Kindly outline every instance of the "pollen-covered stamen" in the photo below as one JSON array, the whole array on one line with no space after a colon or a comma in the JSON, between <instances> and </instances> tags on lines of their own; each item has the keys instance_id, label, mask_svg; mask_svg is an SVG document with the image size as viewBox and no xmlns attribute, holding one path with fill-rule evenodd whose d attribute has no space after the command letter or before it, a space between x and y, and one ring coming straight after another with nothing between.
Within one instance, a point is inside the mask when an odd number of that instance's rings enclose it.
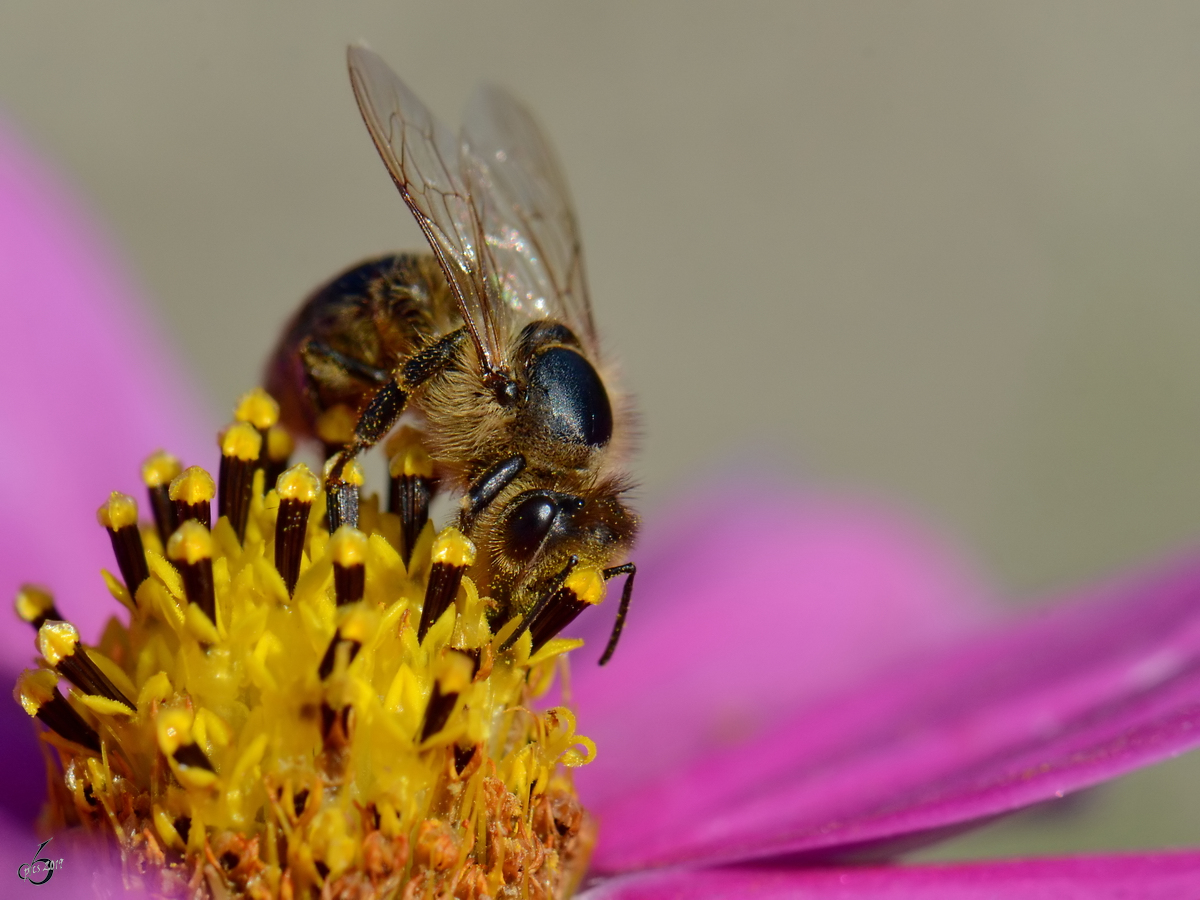
<instances>
[{"instance_id":1,"label":"pollen-covered stamen","mask_svg":"<svg viewBox=\"0 0 1200 900\"><path fill-rule=\"evenodd\" d=\"M410 564L413 549L429 517L429 506L436 489L432 460L420 442L420 431L406 426L399 430L394 438L388 441L387 448L389 455L389 511L398 515L401 521L400 554L406 566Z\"/></svg>"},{"instance_id":2,"label":"pollen-covered stamen","mask_svg":"<svg viewBox=\"0 0 1200 900\"><path fill-rule=\"evenodd\" d=\"M131 713L136 710L135 704L120 691L104 673L81 644L78 631L71 623L55 620L48 620L38 629L37 648L42 657L60 674L68 679L83 693L102 697L124 705Z\"/></svg>"},{"instance_id":3,"label":"pollen-covered stamen","mask_svg":"<svg viewBox=\"0 0 1200 900\"><path fill-rule=\"evenodd\" d=\"M330 540L329 552L332 559L336 602L339 607L362 600L365 584L365 564L368 546L367 536L360 531L348 525L343 525L333 535Z\"/></svg>"},{"instance_id":4,"label":"pollen-covered stamen","mask_svg":"<svg viewBox=\"0 0 1200 900\"><path fill-rule=\"evenodd\" d=\"M327 461L325 467L328 529L332 534L345 524L358 528L359 508L359 492L364 480L362 470L356 459L339 466L339 457L335 456Z\"/></svg>"},{"instance_id":5,"label":"pollen-covered stamen","mask_svg":"<svg viewBox=\"0 0 1200 900\"><path fill-rule=\"evenodd\" d=\"M420 741L426 741L444 728L454 708L460 693L470 685L475 672L475 662L469 654L457 650L446 648L435 666L435 676L431 694L426 710L422 726Z\"/></svg>"},{"instance_id":6,"label":"pollen-covered stamen","mask_svg":"<svg viewBox=\"0 0 1200 900\"><path fill-rule=\"evenodd\" d=\"M329 644L318 669L319 678L324 681L338 669L344 672L353 661L364 644L370 637L374 619L366 610L353 610L342 622ZM343 655L340 661L339 654Z\"/></svg>"},{"instance_id":7,"label":"pollen-covered stamen","mask_svg":"<svg viewBox=\"0 0 1200 900\"><path fill-rule=\"evenodd\" d=\"M319 481L306 465L300 463L284 472L276 482L279 504L276 520L275 541L275 566L285 583L289 596L293 595L299 576L309 515L320 489Z\"/></svg>"},{"instance_id":8,"label":"pollen-covered stamen","mask_svg":"<svg viewBox=\"0 0 1200 900\"><path fill-rule=\"evenodd\" d=\"M278 423L280 412L278 403L264 390L260 387L256 387L242 396L239 400L234 413L236 421L250 424L255 429L264 437L269 429Z\"/></svg>"},{"instance_id":9,"label":"pollen-covered stamen","mask_svg":"<svg viewBox=\"0 0 1200 900\"><path fill-rule=\"evenodd\" d=\"M238 422L226 430L221 439L222 454L219 471L218 514L228 518L240 542L244 539L246 523L252 497L255 472L260 466L263 437L249 422Z\"/></svg>"},{"instance_id":10,"label":"pollen-covered stamen","mask_svg":"<svg viewBox=\"0 0 1200 900\"><path fill-rule=\"evenodd\" d=\"M171 709L159 712L155 724L156 739L160 750L171 761L173 772L186 787L206 787L217 781L213 765L203 751L195 742L192 734L193 716L189 709Z\"/></svg>"},{"instance_id":11,"label":"pollen-covered stamen","mask_svg":"<svg viewBox=\"0 0 1200 900\"><path fill-rule=\"evenodd\" d=\"M294 440L288 431L280 425L274 425L266 433L265 485L269 486L276 483L279 477L288 467L290 457L294 450Z\"/></svg>"},{"instance_id":12,"label":"pollen-covered stamen","mask_svg":"<svg viewBox=\"0 0 1200 900\"><path fill-rule=\"evenodd\" d=\"M198 521L189 520L182 523L169 540L167 546L167 556L180 572L187 600L198 607L212 622L216 623L215 598L212 564L213 560L214 542L210 531Z\"/></svg>"},{"instance_id":13,"label":"pollen-covered stamen","mask_svg":"<svg viewBox=\"0 0 1200 900\"><path fill-rule=\"evenodd\" d=\"M14 691L14 698L30 716L34 717L60 736L76 743L96 753L100 752L99 736L95 729L85 721L79 713L57 690L58 676L52 671L44 669L22 671Z\"/></svg>"},{"instance_id":14,"label":"pollen-covered stamen","mask_svg":"<svg viewBox=\"0 0 1200 900\"><path fill-rule=\"evenodd\" d=\"M535 652L556 636L565 628L585 609L600 602L604 598L605 588L602 572L594 566L581 566L572 571L559 589L552 594L540 613L529 625L532 641L531 652Z\"/></svg>"},{"instance_id":15,"label":"pollen-covered stamen","mask_svg":"<svg viewBox=\"0 0 1200 900\"><path fill-rule=\"evenodd\" d=\"M428 631L447 609L456 597L465 572L474 563L476 556L476 546L456 528L451 526L442 530L434 543L431 556L432 563L417 633L418 643L422 642Z\"/></svg>"},{"instance_id":16,"label":"pollen-covered stamen","mask_svg":"<svg viewBox=\"0 0 1200 900\"><path fill-rule=\"evenodd\" d=\"M164 451L157 451L145 460L141 469L142 479L148 490L149 500L160 542L164 547L169 537L178 525L176 514L169 492L172 481L182 473L182 465L176 457Z\"/></svg>"},{"instance_id":17,"label":"pollen-covered stamen","mask_svg":"<svg viewBox=\"0 0 1200 900\"><path fill-rule=\"evenodd\" d=\"M211 502L216 493L216 486L211 476L200 466L192 466L186 469L171 482L168 493L173 505L176 523L181 523L193 519L208 528L212 528Z\"/></svg>"},{"instance_id":18,"label":"pollen-covered stamen","mask_svg":"<svg viewBox=\"0 0 1200 900\"><path fill-rule=\"evenodd\" d=\"M35 585L22 585L16 595L14 605L17 615L38 630L46 620L61 620L62 616L55 606L53 596L47 591Z\"/></svg>"},{"instance_id":19,"label":"pollen-covered stamen","mask_svg":"<svg viewBox=\"0 0 1200 900\"><path fill-rule=\"evenodd\" d=\"M119 492L113 492L97 512L98 521L108 532L120 572L131 597L136 594L137 589L149 576L141 535L138 525L138 513L136 501L131 497Z\"/></svg>"}]
</instances>

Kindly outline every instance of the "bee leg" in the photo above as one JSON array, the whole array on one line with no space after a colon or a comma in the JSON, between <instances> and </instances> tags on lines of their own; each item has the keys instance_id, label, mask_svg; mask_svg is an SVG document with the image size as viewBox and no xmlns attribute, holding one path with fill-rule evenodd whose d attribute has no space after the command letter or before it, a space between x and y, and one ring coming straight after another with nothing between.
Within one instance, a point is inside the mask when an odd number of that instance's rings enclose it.
<instances>
[{"instance_id":1,"label":"bee leg","mask_svg":"<svg viewBox=\"0 0 1200 900\"><path fill-rule=\"evenodd\" d=\"M350 444L335 455L327 477L326 488L331 532L341 524L357 525L357 488L341 479L345 467L353 458L379 441L392 429L402 414L412 393L428 380L446 370L457 357L468 336L468 330L464 327L448 333L411 356L399 365L388 380L372 397L360 415Z\"/></svg>"},{"instance_id":2,"label":"bee leg","mask_svg":"<svg viewBox=\"0 0 1200 900\"><path fill-rule=\"evenodd\" d=\"M463 499L460 517L460 528L465 531L469 530L477 516L524 470L526 461L523 455L517 454L495 464L482 473L469 487Z\"/></svg>"},{"instance_id":3,"label":"bee leg","mask_svg":"<svg viewBox=\"0 0 1200 900\"><path fill-rule=\"evenodd\" d=\"M391 377L391 373L386 369L370 365L361 360L343 353L314 338L308 338L300 350L306 371L310 372L318 365L318 361L326 361L353 377L370 384L381 385L387 382Z\"/></svg>"},{"instance_id":4,"label":"bee leg","mask_svg":"<svg viewBox=\"0 0 1200 900\"><path fill-rule=\"evenodd\" d=\"M503 652L513 646L527 629L534 633L534 645L531 652L536 652L540 645L538 644L539 632L544 629L546 615L561 599L562 586L579 562L578 556L573 555L561 571L550 580L542 596L527 613L517 628L500 646L499 652ZM548 637L540 642L544 644Z\"/></svg>"},{"instance_id":5,"label":"bee leg","mask_svg":"<svg viewBox=\"0 0 1200 900\"><path fill-rule=\"evenodd\" d=\"M628 575L623 588L622 595L615 623L605 650L600 659L598 664L602 666L608 663L612 657L622 632L631 600L633 583L636 573L636 566L633 562L614 567L603 570L602 575L606 581L618 575L624 574Z\"/></svg>"}]
</instances>

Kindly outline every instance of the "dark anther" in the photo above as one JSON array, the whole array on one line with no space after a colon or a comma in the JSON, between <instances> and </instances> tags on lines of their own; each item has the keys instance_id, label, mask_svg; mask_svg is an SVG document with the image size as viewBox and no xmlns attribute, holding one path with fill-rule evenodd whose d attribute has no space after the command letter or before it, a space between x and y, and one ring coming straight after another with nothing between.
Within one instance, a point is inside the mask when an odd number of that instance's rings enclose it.
<instances>
[{"instance_id":1,"label":"dark anther","mask_svg":"<svg viewBox=\"0 0 1200 900\"><path fill-rule=\"evenodd\" d=\"M227 516L239 540L243 540L253 492L254 474L260 466L259 461L262 454L263 435L247 422L238 422L227 430L223 436L221 444L222 453L218 477L218 516Z\"/></svg>"},{"instance_id":2,"label":"dark anther","mask_svg":"<svg viewBox=\"0 0 1200 900\"><path fill-rule=\"evenodd\" d=\"M36 712L36 717L55 733L96 753L100 753L100 743L98 734L92 726L88 724L63 696L54 692L48 701L42 704Z\"/></svg>"},{"instance_id":3,"label":"dark anther","mask_svg":"<svg viewBox=\"0 0 1200 900\"><path fill-rule=\"evenodd\" d=\"M303 814L309 795L309 789L303 788L293 795L293 807L295 815L298 819Z\"/></svg>"},{"instance_id":4,"label":"dark anther","mask_svg":"<svg viewBox=\"0 0 1200 900\"><path fill-rule=\"evenodd\" d=\"M211 763L200 747L194 743L187 743L179 746L172 755L175 760L180 766L204 769L208 771L215 771Z\"/></svg>"},{"instance_id":5,"label":"dark anther","mask_svg":"<svg viewBox=\"0 0 1200 900\"><path fill-rule=\"evenodd\" d=\"M341 643L345 643L348 648L347 664L351 663L361 649L362 644L358 641L344 638L335 633L323 657L318 670L319 678L324 681L333 671L336 661L337 646Z\"/></svg>"},{"instance_id":6,"label":"dark anther","mask_svg":"<svg viewBox=\"0 0 1200 900\"><path fill-rule=\"evenodd\" d=\"M116 560L126 586L132 599L141 583L149 577L149 573L137 520L137 505L133 498L115 491L98 512L98 518L108 532Z\"/></svg>"},{"instance_id":7,"label":"dark anther","mask_svg":"<svg viewBox=\"0 0 1200 900\"><path fill-rule=\"evenodd\" d=\"M422 642L428 631L449 607L456 597L467 566L454 564L449 562L436 562L432 564L417 634L418 643Z\"/></svg>"},{"instance_id":8,"label":"dark anther","mask_svg":"<svg viewBox=\"0 0 1200 900\"><path fill-rule=\"evenodd\" d=\"M174 509L174 520L180 524L194 519L208 529L212 528L211 501L215 493L216 487L208 473L198 466L192 466L185 470L171 482L169 493Z\"/></svg>"},{"instance_id":9,"label":"dark anther","mask_svg":"<svg viewBox=\"0 0 1200 900\"><path fill-rule=\"evenodd\" d=\"M213 540L209 531L196 521L185 521L168 541L167 556L179 571L187 600L199 608L215 625L216 619L212 563L213 549Z\"/></svg>"},{"instance_id":10,"label":"dark anther","mask_svg":"<svg viewBox=\"0 0 1200 900\"><path fill-rule=\"evenodd\" d=\"M334 467L327 479L326 486L328 527L331 534L344 525L348 525L358 528L359 504L359 486L349 481L342 481L341 476L342 472L335 461Z\"/></svg>"},{"instance_id":11,"label":"dark anther","mask_svg":"<svg viewBox=\"0 0 1200 900\"><path fill-rule=\"evenodd\" d=\"M456 774L461 775L474 757L476 752L476 745L464 748L456 745L453 749L455 770Z\"/></svg>"},{"instance_id":12,"label":"dark anther","mask_svg":"<svg viewBox=\"0 0 1200 900\"><path fill-rule=\"evenodd\" d=\"M628 576L625 582L615 623L605 650L600 659L598 664L602 666L608 663L613 656L623 629L631 600L633 584L636 573L636 566L633 562L619 566L606 569L602 572L605 582L618 575L624 574Z\"/></svg>"},{"instance_id":13,"label":"dark anther","mask_svg":"<svg viewBox=\"0 0 1200 900\"><path fill-rule=\"evenodd\" d=\"M187 816L180 816L175 819L173 823L175 829L185 844L187 843L190 832L191 822L191 818Z\"/></svg>"},{"instance_id":14,"label":"dark anther","mask_svg":"<svg viewBox=\"0 0 1200 900\"><path fill-rule=\"evenodd\" d=\"M503 652L513 646L526 630L530 630L534 642L533 653L550 638L548 636L538 644L539 637L545 629L542 623L556 606L569 600L577 601L573 591L564 591L562 586L579 562L578 556L572 556L564 567L546 586L541 597L529 610L517 628L500 646L499 651ZM578 614L577 610L571 618ZM560 596L565 593L568 597Z\"/></svg>"},{"instance_id":15,"label":"dark anther","mask_svg":"<svg viewBox=\"0 0 1200 900\"><path fill-rule=\"evenodd\" d=\"M327 702L322 702L320 711L322 740L328 750L332 746L344 746L349 742L352 706L348 704L336 710L329 706Z\"/></svg>"},{"instance_id":16,"label":"dark anther","mask_svg":"<svg viewBox=\"0 0 1200 900\"><path fill-rule=\"evenodd\" d=\"M344 565L335 561L333 569L336 603L340 606L359 601L363 598L365 583L365 566L361 563L349 565Z\"/></svg>"},{"instance_id":17,"label":"dark anther","mask_svg":"<svg viewBox=\"0 0 1200 900\"><path fill-rule=\"evenodd\" d=\"M32 585L22 585L18 591L14 606L19 617L33 626L35 630L39 629L46 620L61 620L62 616L54 604L53 596L42 588Z\"/></svg>"},{"instance_id":18,"label":"dark anther","mask_svg":"<svg viewBox=\"0 0 1200 900\"><path fill-rule=\"evenodd\" d=\"M314 866L322 879L326 879L330 872L330 870L327 864L320 860L314 860Z\"/></svg>"},{"instance_id":19,"label":"dark anther","mask_svg":"<svg viewBox=\"0 0 1200 900\"><path fill-rule=\"evenodd\" d=\"M445 725L453 709L458 696L458 692L443 693L440 685L435 681L426 711L420 739L423 742L441 730Z\"/></svg>"},{"instance_id":20,"label":"dark anther","mask_svg":"<svg viewBox=\"0 0 1200 900\"><path fill-rule=\"evenodd\" d=\"M281 499L276 520L275 553L275 561L276 567L283 579L289 596L293 595L299 576L304 546L307 523L312 503L295 499Z\"/></svg>"},{"instance_id":21,"label":"dark anther","mask_svg":"<svg viewBox=\"0 0 1200 900\"><path fill-rule=\"evenodd\" d=\"M39 630L37 643L39 652L56 670L59 674L68 679L84 693L103 697L124 704L131 712L136 711L136 705L118 689L91 658L79 641L78 631L69 623L58 621L46 621Z\"/></svg>"}]
</instances>

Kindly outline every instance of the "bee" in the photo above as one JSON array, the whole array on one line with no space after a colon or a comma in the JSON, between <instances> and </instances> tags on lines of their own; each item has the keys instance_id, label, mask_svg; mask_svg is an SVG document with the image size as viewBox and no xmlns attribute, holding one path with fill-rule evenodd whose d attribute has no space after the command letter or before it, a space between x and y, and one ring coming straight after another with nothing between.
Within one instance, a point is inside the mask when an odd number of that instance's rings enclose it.
<instances>
[{"instance_id":1,"label":"bee","mask_svg":"<svg viewBox=\"0 0 1200 900\"><path fill-rule=\"evenodd\" d=\"M358 411L352 435L333 455L326 482L333 510L347 462L388 435L405 411L421 421L422 439L441 483L462 494L458 527L480 549L469 573L496 603L495 623L523 616L504 648L528 629L536 650L602 594L602 581L627 574L615 625L600 664L611 658L629 605L636 566L623 561L639 525L625 498L630 485L620 463L629 442L629 411L604 370L589 300L577 224L563 176L547 141L527 109L509 94L492 86L477 90L458 136L441 124L378 55L359 45L347 51L352 86L362 117L397 188L428 241L431 253L391 255L368 261L340 274L309 297L285 331L267 369L267 388L280 402L284 424L302 436L316 436L324 414L341 405ZM399 504L404 529L424 524L407 504ZM580 596L584 582L592 585L591 597Z\"/></svg>"}]
</instances>

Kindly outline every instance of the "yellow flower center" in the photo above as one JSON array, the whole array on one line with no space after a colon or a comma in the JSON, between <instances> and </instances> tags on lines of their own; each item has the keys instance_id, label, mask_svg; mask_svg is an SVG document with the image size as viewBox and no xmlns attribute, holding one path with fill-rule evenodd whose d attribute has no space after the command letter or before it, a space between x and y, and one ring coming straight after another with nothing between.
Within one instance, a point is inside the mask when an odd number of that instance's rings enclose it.
<instances>
[{"instance_id":1,"label":"yellow flower center","mask_svg":"<svg viewBox=\"0 0 1200 900\"><path fill-rule=\"evenodd\" d=\"M256 390L240 402L236 422L222 433L219 478L157 452L142 467L154 522L139 522L135 499L114 493L97 515L112 540L121 578L103 572L110 593L128 610L128 625L111 618L97 646L84 646L47 591L27 585L17 596L17 614L38 629L39 668L21 674L14 696L42 724L56 784L45 817L52 829L80 826L116 836L129 884L170 896L325 897L565 897L575 888L586 866L595 831L575 796L569 770L594 758L595 745L577 732L568 708L535 709L579 641L554 638L535 648L517 618L499 624L467 574L477 549L453 526L436 533L431 522L402 535L401 515L382 509L375 495L358 501L357 527L342 525L330 535L321 482L303 463L285 469L292 448L271 398ZM391 445L392 497L405 496L403 479L428 479L433 470L414 433L404 431ZM604 589L599 573L582 567L564 585L586 603L597 602Z\"/></svg>"}]
</instances>

